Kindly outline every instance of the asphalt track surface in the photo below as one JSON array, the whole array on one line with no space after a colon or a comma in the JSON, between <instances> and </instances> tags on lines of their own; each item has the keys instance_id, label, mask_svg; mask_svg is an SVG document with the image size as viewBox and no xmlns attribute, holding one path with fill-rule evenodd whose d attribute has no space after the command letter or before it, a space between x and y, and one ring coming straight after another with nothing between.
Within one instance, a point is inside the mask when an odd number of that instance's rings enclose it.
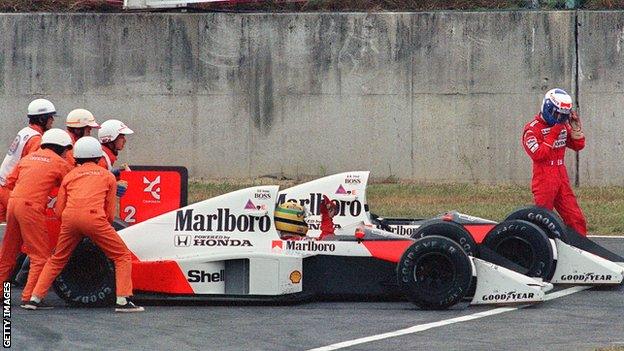
<instances>
[{"instance_id":1,"label":"asphalt track surface","mask_svg":"<svg viewBox=\"0 0 624 351\"><path fill-rule=\"evenodd\" d=\"M87 309L68 308L52 292L48 300L56 309L45 311L27 311L19 308L20 290L12 290L11 328L11 347L20 350L177 350L307 350L329 346L344 350L592 350L597 347L624 346L624 287L617 288L580 290L566 289L559 293L572 293L533 306L522 308L470 307L462 305L446 311L421 311L406 302L317 302L286 306L147 306L146 312L133 314L115 314L111 308ZM624 237L593 239L619 254L624 254ZM362 342L361 338L385 334L385 338Z\"/></svg>"}]
</instances>

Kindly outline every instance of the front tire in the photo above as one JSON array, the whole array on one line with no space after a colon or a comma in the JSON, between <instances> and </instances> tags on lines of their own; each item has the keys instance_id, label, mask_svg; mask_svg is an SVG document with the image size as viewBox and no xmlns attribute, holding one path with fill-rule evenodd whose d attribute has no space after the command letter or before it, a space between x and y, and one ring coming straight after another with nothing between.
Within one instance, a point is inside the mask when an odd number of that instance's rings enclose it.
<instances>
[{"instance_id":1,"label":"front tire","mask_svg":"<svg viewBox=\"0 0 624 351\"><path fill-rule=\"evenodd\" d=\"M469 257L458 243L441 236L427 236L415 241L403 254L397 266L397 275L399 286L410 301L423 309L445 309L460 302L469 290L473 277L472 265Z\"/></svg>"}]
</instances>

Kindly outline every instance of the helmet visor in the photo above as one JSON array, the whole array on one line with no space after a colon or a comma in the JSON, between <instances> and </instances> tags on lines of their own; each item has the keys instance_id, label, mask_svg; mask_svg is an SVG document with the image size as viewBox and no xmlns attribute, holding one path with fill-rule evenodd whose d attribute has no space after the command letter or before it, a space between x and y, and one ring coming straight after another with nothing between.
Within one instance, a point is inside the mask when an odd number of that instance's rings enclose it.
<instances>
[{"instance_id":1,"label":"helmet visor","mask_svg":"<svg viewBox=\"0 0 624 351\"><path fill-rule=\"evenodd\" d=\"M565 115L569 115L571 111L572 110L568 107L555 107L554 110L555 113L563 114Z\"/></svg>"}]
</instances>

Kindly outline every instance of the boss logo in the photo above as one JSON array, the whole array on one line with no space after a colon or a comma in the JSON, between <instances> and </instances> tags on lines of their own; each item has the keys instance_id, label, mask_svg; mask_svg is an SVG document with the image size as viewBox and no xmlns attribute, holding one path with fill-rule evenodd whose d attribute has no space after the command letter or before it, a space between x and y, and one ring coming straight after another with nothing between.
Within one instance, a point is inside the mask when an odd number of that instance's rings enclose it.
<instances>
[{"instance_id":1,"label":"boss logo","mask_svg":"<svg viewBox=\"0 0 624 351\"><path fill-rule=\"evenodd\" d=\"M269 193L255 193L254 196L255 199L266 200L271 198L271 194Z\"/></svg>"}]
</instances>

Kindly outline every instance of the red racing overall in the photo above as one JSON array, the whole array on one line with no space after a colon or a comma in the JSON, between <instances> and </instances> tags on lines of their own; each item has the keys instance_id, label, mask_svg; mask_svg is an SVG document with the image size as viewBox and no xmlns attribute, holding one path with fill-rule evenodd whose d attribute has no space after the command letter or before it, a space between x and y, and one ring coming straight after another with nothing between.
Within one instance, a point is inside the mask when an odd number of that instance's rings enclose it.
<instances>
[{"instance_id":1,"label":"red racing overall","mask_svg":"<svg viewBox=\"0 0 624 351\"><path fill-rule=\"evenodd\" d=\"M525 126L523 134L523 147L533 161L533 175L531 187L536 205L551 210L556 209L566 225L583 235L587 234L586 220L578 204L575 196L571 188L564 160L566 146L577 152L585 147L585 138L582 134L576 139L572 137L570 124L555 124L550 128L538 113L533 120Z\"/></svg>"}]
</instances>

